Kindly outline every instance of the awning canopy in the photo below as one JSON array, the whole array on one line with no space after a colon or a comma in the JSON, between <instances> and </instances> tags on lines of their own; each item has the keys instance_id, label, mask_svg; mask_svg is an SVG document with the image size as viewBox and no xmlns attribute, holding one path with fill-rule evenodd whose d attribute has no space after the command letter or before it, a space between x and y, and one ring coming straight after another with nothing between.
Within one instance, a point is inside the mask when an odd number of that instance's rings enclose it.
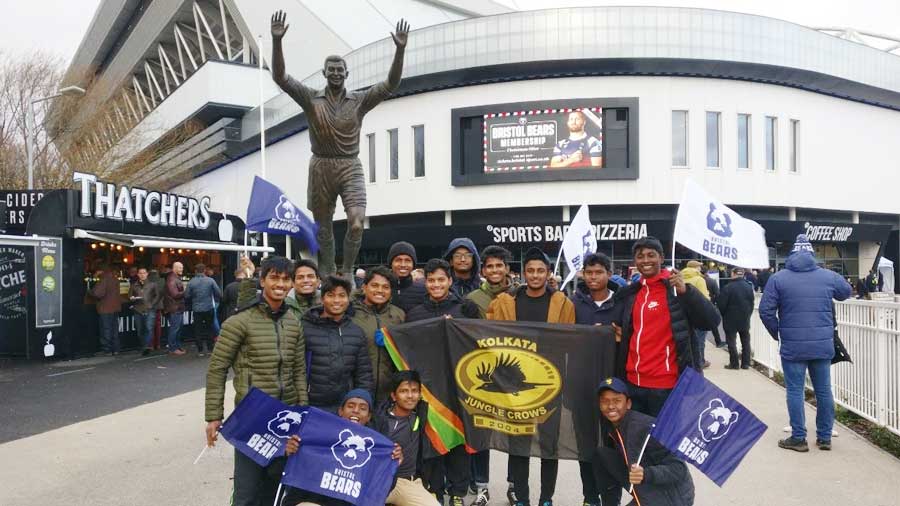
<instances>
[{"instance_id":1,"label":"awning canopy","mask_svg":"<svg viewBox=\"0 0 900 506\"><path fill-rule=\"evenodd\" d=\"M23 246L34 246L40 244L40 242L50 240L50 238L35 235L29 236L5 235L0 235L0 245Z\"/></svg>"},{"instance_id":2,"label":"awning canopy","mask_svg":"<svg viewBox=\"0 0 900 506\"><path fill-rule=\"evenodd\" d=\"M274 248L261 246L245 245L229 242L193 241L176 238L139 236L127 234L93 231L76 228L73 236L78 239L86 239L111 243L129 247L170 248L177 248L197 250L204 250L269 253L274 253Z\"/></svg>"}]
</instances>

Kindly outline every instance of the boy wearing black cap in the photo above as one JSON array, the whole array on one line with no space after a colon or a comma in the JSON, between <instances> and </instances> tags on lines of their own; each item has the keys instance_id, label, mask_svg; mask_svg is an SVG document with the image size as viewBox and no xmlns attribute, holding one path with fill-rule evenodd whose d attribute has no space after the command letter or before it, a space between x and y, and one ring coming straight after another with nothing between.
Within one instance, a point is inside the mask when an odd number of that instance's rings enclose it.
<instances>
[{"instance_id":1,"label":"boy wearing black cap","mask_svg":"<svg viewBox=\"0 0 900 506\"><path fill-rule=\"evenodd\" d=\"M597 447L594 458L594 471L601 494L601 506L619 505L622 487L627 488L634 498L628 506L650 505L655 506L692 506L694 499L694 486L686 465L649 435L656 419L636 411L631 411L632 404L627 384L618 378L607 378L598 387L598 403L608 435L608 445Z\"/></svg>"},{"instance_id":2,"label":"boy wearing black cap","mask_svg":"<svg viewBox=\"0 0 900 506\"><path fill-rule=\"evenodd\" d=\"M388 263L395 277L392 281L392 292L391 303L407 313L414 307L422 303L426 294L424 282L414 282L412 275L417 260L415 247L410 243L403 241L398 241L391 246L388 253Z\"/></svg>"},{"instance_id":3,"label":"boy wearing black cap","mask_svg":"<svg viewBox=\"0 0 900 506\"><path fill-rule=\"evenodd\" d=\"M491 303L487 312L487 319L503 321L522 321L575 324L575 311L573 303L561 292L550 289L547 285L551 266L549 258L542 250L532 247L525 253L523 271L526 283L517 289L514 294L500 293ZM510 436L510 450L508 470L512 485L507 494L508 498L513 506L526 506L530 504L529 493L529 455L532 442L532 436ZM541 479L540 506L551 506L558 472L558 461L554 459L541 459ZM549 424L555 422L558 427L559 420L558 416L546 422Z\"/></svg>"}]
</instances>

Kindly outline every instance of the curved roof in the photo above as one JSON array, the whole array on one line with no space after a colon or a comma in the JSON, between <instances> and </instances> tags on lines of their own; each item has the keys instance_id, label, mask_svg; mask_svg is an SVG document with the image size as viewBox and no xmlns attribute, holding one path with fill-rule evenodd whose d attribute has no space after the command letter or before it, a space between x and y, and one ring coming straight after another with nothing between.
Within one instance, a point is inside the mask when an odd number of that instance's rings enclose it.
<instances>
[{"instance_id":1,"label":"curved roof","mask_svg":"<svg viewBox=\"0 0 900 506\"><path fill-rule=\"evenodd\" d=\"M584 7L517 12L444 23L411 32L405 59L404 78L502 65L529 67L532 62L568 62L571 68L575 60L624 60L628 61L667 60L707 62L729 62L771 67L775 73L782 69L797 70L859 84L868 89L881 89L891 95L900 94L900 57L885 51L793 23L763 16L704 9L669 7ZM346 57L351 72L346 86L350 89L366 88L385 78L392 60L393 43L386 38L352 51ZM300 109L287 95L283 94L267 102L267 125L274 125L302 113ZM304 80L305 84L319 89L326 83L318 72ZM245 120L243 134L245 138L258 133L258 123Z\"/></svg>"}]
</instances>

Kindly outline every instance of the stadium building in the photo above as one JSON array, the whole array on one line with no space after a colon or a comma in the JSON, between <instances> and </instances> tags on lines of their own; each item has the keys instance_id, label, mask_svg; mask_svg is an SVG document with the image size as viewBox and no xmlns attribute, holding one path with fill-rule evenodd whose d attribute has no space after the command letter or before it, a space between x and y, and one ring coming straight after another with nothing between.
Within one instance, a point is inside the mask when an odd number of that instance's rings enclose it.
<instances>
[{"instance_id":1,"label":"stadium building","mask_svg":"<svg viewBox=\"0 0 900 506\"><path fill-rule=\"evenodd\" d=\"M600 246L619 265L629 264L633 239L651 233L671 249L675 215L685 181L691 178L746 217L759 221L766 229L772 265L782 265L796 234L807 232L823 264L851 278L862 276L882 257L898 261L900 205L887 195L900 181L895 143L900 136L900 58L896 44L855 32L815 29L772 18L712 10L658 7L592 7L519 12L491 2L422 0L325 2L316 0L256 2L249 0L105 0L76 54L66 84L84 83L87 68L98 91L82 98L81 114L88 116L94 104L112 101L118 105L105 131L87 139L63 139L59 142L85 142L99 150L139 153L189 121L200 122L203 128L166 155L126 178L125 183L185 195L209 195L216 211L245 217L253 177L262 173L259 102L264 99L266 177L287 192L293 203L305 208L310 147L307 123L300 107L257 68L261 34L264 65L270 56L269 18L276 9L285 9L291 27L284 39L288 73L315 89L325 86L319 70L327 53L344 54L349 67L348 89L363 89L385 79L395 49L388 34L398 18L406 17L412 25L400 90L365 116L360 144L368 201L361 265L385 262L388 245L397 240L411 240L419 249L419 261L441 254L453 237L468 236L480 247L501 243L518 255L534 243L555 254L566 225L581 204L588 204ZM271 237L271 245L283 252L283 238ZM678 246L679 260L696 256Z\"/></svg>"}]
</instances>

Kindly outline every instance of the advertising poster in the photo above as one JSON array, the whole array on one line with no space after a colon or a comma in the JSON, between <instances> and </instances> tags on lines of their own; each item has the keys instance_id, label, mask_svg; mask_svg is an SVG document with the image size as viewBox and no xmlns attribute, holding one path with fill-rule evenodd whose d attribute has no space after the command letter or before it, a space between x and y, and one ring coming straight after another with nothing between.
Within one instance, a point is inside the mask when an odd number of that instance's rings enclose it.
<instances>
[{"instance_id":1,"label":"advertising poster","mask_svg":"<svg viewBox=\"0 0 900 506\"><path fill-rule=\"evenodd\" d=\"M58 238L49 238L34 247L35 293L35 324L36 328L56 327L62 325L62 240Z\"/></svg>"},{"instance_id":2,"label":"advertising poster","mask_svg":"<svg viewBox=\"0 0 900 506\"><path fill-rule=\"evenodd\" d=\"M598 107L585 107L490 113L484 115L484 173L578 169L601 169L603 165L603 133L602 110Z\"/></svg>"},{"instance_id":3,"label":"advertising poster","mask_svg":"<svg viewBox=\"0 0 900 506\"><path fill-rule=\"evenodd\" d=\"M27 300L26 251L30 248L13 246L0 246L0 354L9 354L24 353L27 307Z\"/></svg>"}]
</instances>

